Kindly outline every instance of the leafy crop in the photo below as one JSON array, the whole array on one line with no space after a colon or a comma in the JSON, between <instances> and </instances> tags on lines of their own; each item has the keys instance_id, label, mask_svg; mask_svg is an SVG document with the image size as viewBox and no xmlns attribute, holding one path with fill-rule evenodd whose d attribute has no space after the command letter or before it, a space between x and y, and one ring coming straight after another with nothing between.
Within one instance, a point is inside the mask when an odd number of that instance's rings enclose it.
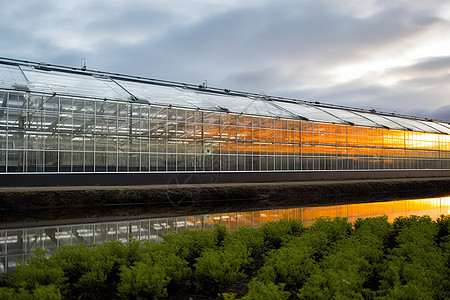
<instances>
[{"instance_id":1,"label":"leafy crop","mask_svg":"<svg viewBox=\"0 0 450 300\"><path fill-rule=\"evenodd\" d=\"M213 230L184 231L180 233L165 235L163 242L133 240L128 243L109 242L91 247L82 245L60 247L51 255L38 248L34 256L19 264L15 272L5 274L0 282L0 299L36 299L89 298L156 299L164 297L175 298L207 294L212 297L220 293L224 299L350 299L450 299L450 216L443 216L434 221L427 217L398 217L391 225L385 217L357 219L353 225L344 218L321 218L308 228L303 227L301 221L287 220L266 223L260 228L242 227L229 233L224 226L216 226Z\"/></svg>"}]
</instances>

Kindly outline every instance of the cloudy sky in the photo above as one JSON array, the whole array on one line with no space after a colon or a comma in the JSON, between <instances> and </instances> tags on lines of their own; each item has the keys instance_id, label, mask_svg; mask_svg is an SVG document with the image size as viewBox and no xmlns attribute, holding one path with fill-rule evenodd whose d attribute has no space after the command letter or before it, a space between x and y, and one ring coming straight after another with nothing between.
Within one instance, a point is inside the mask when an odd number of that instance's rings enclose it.
<instances>
[{"instance_id":1,"label":"cloudy sky","mask_svg":"<svg viewBox=\"0 0 450 300\"><path fill-rule=\"evenodd\" d=\"M351 106L434 118L450 122L450 2L445 0L276 0L229 0L225 1L205 0L64 0L21 0L17 1L3 1L0 13L0 56L79 67L82 58L86 58L89 69L136 75L168 80L199 84L206 79L209 86Z\"/></svg>"}]
</instances>

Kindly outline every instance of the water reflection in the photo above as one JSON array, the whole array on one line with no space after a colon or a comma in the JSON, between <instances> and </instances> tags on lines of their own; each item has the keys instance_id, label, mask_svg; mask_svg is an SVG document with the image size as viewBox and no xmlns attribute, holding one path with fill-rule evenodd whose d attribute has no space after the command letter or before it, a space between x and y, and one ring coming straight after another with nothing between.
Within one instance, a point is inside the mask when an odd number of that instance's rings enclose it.
<instances>
[{"instance_id":1,"label":"water reflection","mask_svg":"<svg viewBox=\"0 0 450 300\"><path fill-rule=\"evenodd\" d=\"M346 217L352 222L359 218L387 215L391 222L399 216L420 215L428 215L435 220L441 215L450 215L450 196L445 197L353 204L348 204L325 206L313 206L240 212L233 212L197 215L175 217L155 218L127 221L67 225L10 229L0 229L0 273L14 270L16 266L16 260L22 260L32 256L38 246L50 252L60 246L84 243L88 245L115 240L126 242L131 238L140 239L150 239L159 238L169 230L174 233L186 229L199 229L212 228L215 223L219 223L232 230L242 226L250 226L257 227L270 221L277 221L281 219L292 219L301 220L305 226L312 224L314 220L322 216L337 217Z\"/></svg>"}]
</instances>

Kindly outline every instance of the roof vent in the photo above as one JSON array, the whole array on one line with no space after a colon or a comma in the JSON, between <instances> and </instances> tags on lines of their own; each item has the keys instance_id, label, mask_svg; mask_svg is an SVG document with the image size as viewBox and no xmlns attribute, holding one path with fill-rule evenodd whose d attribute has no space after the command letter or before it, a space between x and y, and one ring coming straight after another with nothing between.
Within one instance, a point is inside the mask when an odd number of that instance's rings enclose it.
<instances>
[{"instance_id":1,"label":"roof vent","mask_svg":"<svg viewBox=\"0 0 450 300\"><path fill-rule=\"evenodd\" d=\"M229 113L230 111L228 108L220 106L217 105L216 108L221 111L224 112L225 112Z\"/></svg>"},{"instance_id":2,"label":"roof vent","mask_svg":"<svg viewBox=\"0 0 450 300\"><path fill-rule=\"evenodd\" d=\"M309 121L309 118L296 114L296 115L300 120Z\"/></svg>"},{"instance_id":3,"label":"roof vent","mask_svg":"<svg viewBox=\"0 0 450 300\"><path fill-rule=\"evenodd\" d=\"M203 80L205 81L200 85L199 84L199 89L207 89L207 80Z\"/></svg>"},{"instance_id":4,"label":"roof vent","mask_svg":"<svg viewBox=\"0 0 450 300\"><path fill-rule=\"evenodd\" d=\"M26 92L30 91L28 85L25 84L15 83L11 86L14 87L16 90L21 91L26 91Z\"/></svg>"}]
</instances>

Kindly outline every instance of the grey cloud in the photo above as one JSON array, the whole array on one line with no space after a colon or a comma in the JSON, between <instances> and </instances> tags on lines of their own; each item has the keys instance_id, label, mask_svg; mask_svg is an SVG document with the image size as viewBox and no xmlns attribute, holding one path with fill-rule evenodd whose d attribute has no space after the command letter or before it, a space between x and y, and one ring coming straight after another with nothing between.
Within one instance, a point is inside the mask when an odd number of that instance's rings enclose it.
<instances>
[{"instance_id":1,"label":"grey cloud","mask_svg":"<svg viewBox=\"0 0 450 300\"><path fill-rule=\"evenodd\" d=\"M433 74L427 76L419 77L419 76L406 80L401 81L398 85L400 87L406 89L422 90L426 90L431 88L436 89L443 89L450 92L450 87L447 85L450 81L450 72L445 75L441 75L437 74L434 77Z\"/></svg>"},{"instance_id":2,"label":"grey cloud","mask_svg":"<svg viewBox=\"0 0 450 300\"><path fill-rule=\"evenodd\" d=\"M450 56L445 56L443 57L433 57L422 61L411 67L412 70L429 71L433 71L445 69L448 70L450 69Z\"/></svg>"},{"instance_id":3,"label":"grey cloud","mask_svg":"<svg viewBox=\"0 0 450 300\"><path fill-rule=\"evenodd\" d=\"M415 16L402 16L402 12L397 10L384 11L367 19L361 19L346 15L336 14L332 5L327 1L283 1L254 8L235 8L218 15L213 15L198 22L194 26L174 27L162 37L123 47L124 52L133 48L142 47L153 53L159 52L170 59L179 62L180 67L188 70L202 68L210 70L220 68L219 72L245 72L241 68L253 68L261 65L265 68L291 63L296 64L305 60L316 72L327 68L332 64L364 57L367 51L376 51L380 47L384 47L391 42L396 42L410 34L416 34L418 27L433 23L431 19L418 25L412 20ZM61 18L84 27L86 36L93 35L101 36L103 32L124 33L143 30L158 24L174 23L174 17L150 6L132 5L121 7L120 13L105 6L103 1L101 5L92 4ZM104 17L97 20L90 15L88 22L84 21L83 15L88 15L92 10ZM105 53L111 41L104 41L99 50ZM44 14L49 18L50 13Z\"/></svg>"},{"instance_id":4,"label":"grey cloud","mask_svg":"<svg viewBox=\"0 0 450 300\"><path fill-rule=\"evenodd\" d=\"M367 109L376 109L377 111L394 112L424 117L428 117L443 120L450 121L450 115L447 110L435 109L437 107L441 107L448 102L448 95L450 95L450 88L446 82L450 82L450 76L428 79L430 78L417 78L412 81L403 81L394 86L386 86L373 82L361 80L357 80L343 84L335 85L328 88L320 89L301 89L286 91L284 92L285 96L297 98L296 95L301 95L308 100L357 107Z\"/></svg>"},{"instance_id":5,"label":"grey cloud","mask_svg":"<svg viewBox=\"0 0 450 300\"><path fill-rule=\"evenodd\" d=\"M413 77L422 76L438 76L444 73L450 73L450 56L444 56L442 57L432 57L423 59L415 64L409 66L394 68L390 70L387 70L387 74L395 76L415 76Z\"/></svg>"},{"instance_id":6,"label":"grey cloud","mask_svg":"<svg viewBox=\"0 0 450 300\"><path fill-rule=\"evenodd\" d=\"M380 50L398 43L425 30L440 20L430 17L421 17L416 23L413 16L399 17L400 11L388 11L364 20L347 16L333 14L332 9L325 10L326 5L317 1L305 7L298 5L296 9L286 8L283 3L257 9L236 9L208 19L191 27L177 30L158 42L151 50L157 53L164 50L164 56L176 62L187 72L195 72L201 68L214 74L222 74L223 81L228 83L227 79L231 78L233 73L253 72L259 69L272 68L287 69L307 66L299 76L323 72L332 66L364 59Z\"/></svg>"},{"instance_id":7,"label":"grey cloud","mask_svg":"<svg viewBox=\"0 0 450 300\"><path fill-rule=\"evenodd\" d=\"M442 120L446 122L450 123L450 105L446 105L433 110L429 113L429 116L438 120Z\"/></svg>"},{"instance_id":8,"label":"grey cloud","mask_svg":"<svg viewBox=\"0 0 450 300\"><path fill-rule=\"evenodd\" d=\"M281 73L280 75L280 70L275 68L268 68L264 69L251 70L244 72L239 72L233 73L223 80L231 86L237 87L240 89L246 87L247 91L258 92L265 92L264 90L266 86L281 85L284 78Z\"/></svg>"},{"instance_id":9,"label":"grey cloud","mask_svg":"<svg viewBox=\"0 0 450 300\"><path fill-rule=\"evenodd\" d=\"M414 39L425 34L435 26L447 24L437 15L444 1L433 0L426 5L415 1L372 1L373 8L362 14L352 7L339 1L268 1L252 2L246 6L229 4L218 8L216 4L199 0L170 7L170 2L122 2L108 1L74 2L73 7L65 7L63 1L9 1L6 10L0 12L1 49L4 56L78 66L81 57L86 57L90 68L184 82L201 83L205 79L213 86L298 98L383 110L405 111L425 106L423 102L431 97L436 105L444 103L449 92L445 70L450 64L450 57L431 58L410 66L388 70L372 77L367 76L345 84L336 84L328 73L331 68L373 59L385 52L404 51L404 47ZM84 40L89 47L65 47L58 44L62 37L45 34L45 28L62 27L57 33L69 38ZM387 87L379 84L386 76L398 76L401 80L394 86ZM320 88L311 88L321 82Z\"/></svg>"}]
</instances>

